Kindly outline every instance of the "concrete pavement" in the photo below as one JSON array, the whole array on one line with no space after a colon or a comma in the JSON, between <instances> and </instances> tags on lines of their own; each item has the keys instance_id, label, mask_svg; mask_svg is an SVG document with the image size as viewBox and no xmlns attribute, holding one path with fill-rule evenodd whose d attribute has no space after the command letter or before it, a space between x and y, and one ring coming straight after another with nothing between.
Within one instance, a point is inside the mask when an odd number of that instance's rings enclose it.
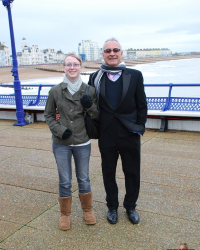
<instances>
[{"instance_id":1,"label":"concrete pavement","mask_svg":"<svg viewBox=\"0 0 200 250\"><path fill-rule=\"evenodd\" d=\"M141 172L141 189L137 207L141 220L138 225L132 225L129 221L122 205L125 191L123 174L120 160L118 161L117 174L117 181L119 188L119 196L120 206L118 211L119 215L119 222L111 226L106 219L107 210L105 202L105 195L101 171L101 161L97 141L93 139L90 166L90 175L94 201L94 209L97 220L97 225L89 226L84 222L77 189L77 184L74 170L73 174L73 197L71 223L71 229L67 231L62 231L58 229L59 207L57 202L58 192L58 180L57 169L51 147L51 134L46 124L42 122L20 127L13 126L14 121L6 120L0 120L0 249L59 249L98 249L131 249L136 250L153 249L157 250L172 249L177 249L180 243L186 242L190 249L200 249L200 205L200 184L199 180L200 166L200 132L171 131L163 133L153 130L147 130L145 134L141 139L142 149Z\"/></svg>"}]
</instances>

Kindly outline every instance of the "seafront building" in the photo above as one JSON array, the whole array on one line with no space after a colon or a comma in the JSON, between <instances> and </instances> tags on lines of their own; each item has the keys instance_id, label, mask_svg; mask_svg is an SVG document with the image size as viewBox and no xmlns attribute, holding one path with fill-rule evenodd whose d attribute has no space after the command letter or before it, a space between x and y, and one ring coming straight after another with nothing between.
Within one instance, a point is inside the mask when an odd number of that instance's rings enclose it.
<instances>
[{"instance_id":1,"label":"seafront building","mask_svg":"<svg viewBox=\"0 0 200 250\"><path fill-rule=\"evenodd\" d=\"M32 47L29 47L27 42L25 38L23 38L21 44L21 52L17 52L17 57L18 65L32 65L47 64L58 63L62 63L66 55L61 51L62 50L56 52L54 49L48 48L43 50L39 49L38 45L32 45ZM10 56L9 48L5 46L5 43L0 43L0 67L11 66L12 64L12 56Z\"/></svg>"},{"instance_id":2,"label":"seafront building","mask_svg":"<svg viewBox=\"0 0 200 250\"><path fill-rule=\"evenodd\" d=\"M130 48L132 49L123 50L123 54L122 59L133 59L149 57L158 57L167 56L171 56L172 54L171 50L170 50L167 48L161 48L154 49L156 48L148 49L134 49ZM103 55L102 57L103 50L101 47L99 50L100 58L100 60L103 60Z\"/></svg>"},{"instance_id":3,"label":"seafront building","mask_svg":"<svg viewBox=\"0 0 200 250\"><path fill-rule=\"evenodd\" d=\"M61 50L56 52L55 49L49 48L43 50L39 49L38 45L32 45L32 47L29 47L27 42L25 38L23 38L21 44L21 52L17 52L17 57L18 65L32 65L45 64L62 63L66 55ZM123 50L123 59L133 59L150 57L154 57L171 56L173 51L167 48L159 48L139 49L135 49L129 48L131 49ZM78 44L78 53L82 58L83 61L91 61L104 60L102 55L103 49L98 47L98 43L90 40L82 40L82 42ZM5 44L0 42L0 67L3 67L12 65L12 56L11 56L8 48Z\"/></svg>"},{"instance_id":4,"label":"seafront building","mask_svg":"<svg viewBox=\"0 0 200 250\"><path fill-rule=\"evenodd\" d=\"M82 40L82 42L78 44L78 53L82 58L83 61L96 61L100 59L99 54L100 54L99 51L99 47L97 43L98 42L93 42L90 40Z\"/></svg>"},{"instance_id":5,"label":"seafront building","mask_svg":"<svg viewBox=\"0 0 200 250\"><path fill-rule=\"evenodd\" d=\"M172 54L171 50L170 50L167 48L158 48L142 49L132 49L132 48L127 50L125 56L124 54L124 58L131 59L147 57L156 57L167 56L171 56Z\"/></svg>"},{"instance_id":6,"label":"seafront building","mask_svg":"<svg viewBox=\"0 0 200 250\"><path fill-rule=\"evenodd\" d=\"M60 63L64 60L65 56L65 54L61 51L59 51L55 52L55 50L50 48L43 50L39 49L38 45L32 45L32 47L29 47L27 42L25 38L23 38L21 44L21 49L22 51L18 53L17 54L18 65L32 65L45 64Z\"/></svg>"},{"instance_id":7,"label":"seafront building","mask_svg":"<svg viewBox=\"0 0 200 250\"><path fill-rule=\"evenodd\" d=\"M3 41L3 43L0 42L0 67L10 66L9 65L11 64L10 59L10 53L8 48Z\"/></svg>"}]
</instances>

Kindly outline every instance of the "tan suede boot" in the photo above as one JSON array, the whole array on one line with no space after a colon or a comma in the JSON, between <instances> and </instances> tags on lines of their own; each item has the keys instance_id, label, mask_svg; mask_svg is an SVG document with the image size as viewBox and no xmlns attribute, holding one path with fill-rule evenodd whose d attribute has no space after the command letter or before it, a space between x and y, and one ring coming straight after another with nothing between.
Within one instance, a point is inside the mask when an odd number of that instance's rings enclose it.
<instances>
[{"instance_id":1,"label":"tan suede boot","mask_svg":"<svg viewBox=\"0 0 200 250\"><path fill-rule=\"evenodd\" d=\"M59 228L62 230L68 230L70 227L70 220L71 208L72 196L67 196L69 197L58 197L58 199L60 206L60 212L61 214L59 220Z\"/></svg>"},{"instance_id":2,"label":"tan suede boot","mask_svg":"<svg viewBox=\"0 0 200 250\"><path fill-rule=\"evenodd\" d=\"M83 208L83 213L86 224L91 225L96 224L96 219L94 214L92 210L92 192L88 193L82 193L84 194L79 193L79 197L81 202L82 210Z\"/></svg>"}]
</instances>

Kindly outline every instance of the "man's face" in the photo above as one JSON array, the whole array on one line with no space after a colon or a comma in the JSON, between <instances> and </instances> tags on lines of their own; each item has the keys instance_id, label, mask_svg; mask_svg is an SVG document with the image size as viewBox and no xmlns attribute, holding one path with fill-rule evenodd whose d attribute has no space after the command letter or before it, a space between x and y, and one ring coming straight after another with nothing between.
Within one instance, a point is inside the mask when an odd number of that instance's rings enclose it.
<instances>
[{"instance_id":1,"label":"man's face","mask_svg":"<svg viewBox=\"0 0 200 250\"><path fill-rule=\"evenodd\" d=\"M185 245L180 245L178 249L179 250L188 250L187 246Z\"/></svg>"},{"instance_id":2,"label":"man's face","mask_svg":"<svg viewBox=\"0 0 200 250\"><path fill-rule=\"evenodd\" d=\"M121 49L120 44L119 46L118 42L114 41L109 41L105 43L103 48L103 54L102 52L103 58L106 64L112 67L113 66L118 66L120 63L123 53L123 51L114 52L113 49L116 48ZM105 53L104 50L107 50L105 49L109 49L113 50L109 53Z\"/></svg>"},{"instance_id":3,"label":"man's face","mask_svg":"<svg viewBox=\"0 0 200 250\"><path fill-rule=\"evenodd\" d=\"M68 56L65 60L65 62L64 71L67 77L70 81L71 82L72 82L76 81L79 77L81 70L80 62L75 58L70 56Z\"/></svg>"}]
</instances>

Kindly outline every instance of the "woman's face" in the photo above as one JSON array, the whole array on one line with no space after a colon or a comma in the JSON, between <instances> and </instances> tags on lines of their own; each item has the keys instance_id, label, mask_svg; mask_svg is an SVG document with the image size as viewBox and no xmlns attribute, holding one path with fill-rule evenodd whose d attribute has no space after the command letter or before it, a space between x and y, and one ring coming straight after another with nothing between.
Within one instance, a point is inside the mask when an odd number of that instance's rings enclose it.
<instances>
[{"instance_id":1,"label":"woman's face","mask_svg":"<svg viewBox=\"0 0 200 250\"><path fill-rule=\"evenodd\" d=\"M79 77L81 70L82 67L81 67L80 63L76 58L69 56L65 59L65 62L64 71L66 75L70 82L75 82Z\"/></svg>"}]
</instances>

